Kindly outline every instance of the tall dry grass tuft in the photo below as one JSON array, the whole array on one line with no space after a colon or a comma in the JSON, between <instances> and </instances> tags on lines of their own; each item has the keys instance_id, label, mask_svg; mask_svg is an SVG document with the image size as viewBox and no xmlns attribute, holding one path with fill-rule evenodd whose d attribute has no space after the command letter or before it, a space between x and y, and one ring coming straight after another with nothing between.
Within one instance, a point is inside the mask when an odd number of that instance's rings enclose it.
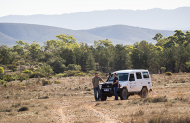
<instances>
[{"instance_id":1,"label":"tall dry grass tuft","mask_svg":"<svg viewBox=\"0 0 190 123\"><path fill-rule=\"evenodd\" d=\"M190 117L185 116L187 117L178 117L174 116L170 117L158 116L157 117L153 117L149 119L148 123L190 123Z\"/></svg>"}]
</instances>

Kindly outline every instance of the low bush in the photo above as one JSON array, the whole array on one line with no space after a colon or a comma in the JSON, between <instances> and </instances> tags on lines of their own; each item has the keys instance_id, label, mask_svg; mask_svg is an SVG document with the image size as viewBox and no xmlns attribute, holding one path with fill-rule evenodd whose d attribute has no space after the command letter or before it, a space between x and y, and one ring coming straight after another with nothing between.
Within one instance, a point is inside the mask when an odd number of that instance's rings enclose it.
<instances>
[{"instance_id":1,"label":"low bush","mask_svg":"<svg viewBox=\"0 0 190 123\"><path fill-rule=\"evenodd\" d=\"M169 76L173 75L172 74L171 72L166 72L165 74Z\"/></svg>"},{"instance_id":2,"label":"low bush","mask_svg":"<svg viewBox=\"0 0 190 123\"><path fill-rule=\"evenodd\" d=\"M85 76L86 74L86 73L79 71L70 70L66 71L63 73L66 77L66 75L69 76Z\"/></svg>"},{"instance_id":3,"label":"low bush","mask_svg":"<svg viewBox=\"0 0 190 123\"><path fill-rule=\"evenodd\" d=\"M4 83L3 86L6 87L7 87L7 83Z\"/></svg>"},{"instance_id":4,"label":"low bush","mask_svg":"<svg viewBox=\"0 0 190 123\"><path fill-rule=\"evenodd\" d=\"M21 83L23 80L26 80L30 77L28 75L21 73L23 74L19 74L17 77L17 81L18 79Z\"/></svg>"},{"instance_id":5,"label":"low bush","mask_svg":"<svg viewBox=\"0 0 190 123\"><path fill-rule=\"evenodd\" d=\"M26 63L26 66L30 66L30 63Z\"/></svg>"},{"instance_id":6,"label":"low bush","mask_svg":"<svg viewBox=\"0 0 190 123\"><path fill-rule=\"evenodd\" d=\"M60 84L61 82L57 80L55 80L54 83L56 84Z\"/></svg>"},{"instance_id":7,"label":"low bush","mask_svg":"<svg viewBox=\"0 0 190 123\"><path fill-rule=\"evenodd\" d=\"M48 78L53 78L53 76L49 76Z\"/></svg>"},{"instance_id":8,"label":"low bush","mask_svg":"<svg viewBox=\"0 0 190 123\"><path fill-rule=\"evenodd\" d=\"M29 108L25 106L20 108L19 108L18 112L23 111L28 111L29 109Z\"/></svg>"},{"instance_id":9,"label":"low bush","mask_svg":"<svg viewBox=\"0 0 190 123\"><path fill-rule=\"evenodd\" d=\"M13 76L11 74L7 74L3 76L4 81L10 82L11 81L15 81L15 77L14 79Z\"/></svg>"},{"instance_id":10,"label":"low bush","mask_svg":"<svg viewBox=\"0 0 190 123\"><path fill-rule=\"evenodd\" d=\"M24 83L22 83L21 86L26 86L26 84Z\"/></svg>"},{"instance_id":11,"label":"low bush","mask_svg":"<svg viewBox=\"0 0 190 123\"><path fill-rule=\"evenodd\" d=\"M42 97L38 97L38 99L48 99L50 97L48 96L44 96Z\"/></svg>"},{"instance_id":12,"label":"low bush","mask_svg":"<svg viewBox=\"0 0 190 123\"><path fill-rule=\"evenodd\" d=\"M38 66L41 67L43 66L43 63L39 63Z\"/></svg>"},{"instance_id":13,"label":"low bush","mask_svg":"<svg viewBox=\"0 0 190 123\"><path fill-rule=\"evenodd\" d=\"M4 80L0 80L0 84L4 85L2 84L4 84Z\"/></svg>"},{"instance_id":14,"label":"low bush","mask_svg":"<svg viewBox=\"0 0 190 123\"><path fill-rule=\"evenodd\" d=\"M190 117L167 117L160 116L156 117L152 117L151 119L149 119L148 123L190 123Z\"/></svg>"},{"instance_id":15,"label":"low bush","mask_svg":"<svg viewBox=\"0 0 190 123\"><path fill-rule=\"evenodd\" d=\"M168 100L166 96L158 96L160 97L150 98L146 98L142 101L145 102L155 103L160 102L167 102Z\"/></svg>"},{"instance_id":16,"label":"low bush","mask_svg":"<svg viewBox=\"0 0 190 123\"><path fill-rule=\"evenodd\" d=\"M29 78L41 78L45 77L45 75L37 71L35 72L29 76L31 77Z\"/></svg>"},{"instance_id":17,"label":"low bush","mask_svg":"<svg viewBox=\"0 0 190 123\"><path fill-rule=\"evenodd\" d=\"M50 81L48 80L42 79L42 85L44 86L50 84Z\"/></svg>"},{"instance_id":18,"label":"low bush","mask_svg":"<svg viewBox=\"0 0 190 123\"><path fill-rule=\"evenodd\" d=\"M13 64L9 64L11 65L7 65L8 68L13 71L13 72L17 70L17 65Z\"/></svg>"},{"instance_id":19,"label":"low bush","mask_svg":"<svg viewBox=\"0 0 190 123\"><path fill-rule=\"evenodd\" d=\"M34 73L30 70L29 70L25 69L27 70L22 71L22 73L28 74L32 74Z\"/></svg>"}]
</instances>

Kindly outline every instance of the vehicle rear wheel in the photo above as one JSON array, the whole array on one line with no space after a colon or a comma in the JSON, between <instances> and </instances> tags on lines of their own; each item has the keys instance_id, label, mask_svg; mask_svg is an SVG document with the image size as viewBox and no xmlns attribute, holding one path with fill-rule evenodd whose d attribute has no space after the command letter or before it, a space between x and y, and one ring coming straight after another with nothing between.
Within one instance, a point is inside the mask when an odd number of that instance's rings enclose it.
<instances>
[{"instance_id":1,"label":"vehicle rear wheel","mask_svg":"<svg viewBox=\"0 0 190 123\"><path fill-rule=\"evenodd\" d=\"M146 87L143 87L140 94L141 98L146 98L148 94L148 91Z\"/></svg>"},{"instance_id":2,"label":"vehicle rear wheel","mask_svg":"<svg viewBox=\"0 0 190 123\"><path fill-rule=\"evenodd\" d=\"M106 101L107 97L106 95L101 94L101 101Z\"/></svg>"},{"instance_id":3,"label":"vehicle rear wheel","mask_svg":"<svg viewBox=\"0 0 190 123\"><path fill-rule=\"evenodd\" d=\"M125 89L122 89L121 93L120 91L120 98L121 100L125 100L128 99L128 93L127 89L123 88Z\"/></svg>"}]
</instances>

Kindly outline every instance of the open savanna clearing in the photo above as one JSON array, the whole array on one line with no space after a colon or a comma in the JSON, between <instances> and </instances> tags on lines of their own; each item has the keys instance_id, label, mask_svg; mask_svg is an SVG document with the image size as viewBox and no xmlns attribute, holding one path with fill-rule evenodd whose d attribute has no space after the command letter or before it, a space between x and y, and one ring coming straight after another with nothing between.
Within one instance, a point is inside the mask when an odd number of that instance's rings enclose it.
<instances>
[{"instance_id":1,"label":"open savanna clearing","mask_svg":"<svg viewBox=\"0 0 190 123\"><path fill-rule=\"evenodd\" d=\"M148 97L143 99L137 95L133 96L130 96L128 100L122 100L114 101L114 97L110 97L105 101L101 101L95 102L94 99L92 86L91 81L92 77L76 77L54 78L50 79L51 84L44 86L40 83L35 83L36 80L34 79L29 80L30 85L24 85L25 81L21 83L18 81L10 82L7 87L0 86L0 123L49 123L47 122L65 123L69 122L74 123L81 123L85 122L90 123L117 123L121 122L128 123L133 123L137 122L146 123L161 123L163 120L166 123L177 123L190 122L189 116L190 116L190 73L178 73L171 76L167 76L163 74L153 74L151 75L153 86L153 91L149 93ZM60 84L55 84L54 81L57 80L61 82ZM106 77L101 77L105 80L106 80Z\"/></svg>"}]
</instances>

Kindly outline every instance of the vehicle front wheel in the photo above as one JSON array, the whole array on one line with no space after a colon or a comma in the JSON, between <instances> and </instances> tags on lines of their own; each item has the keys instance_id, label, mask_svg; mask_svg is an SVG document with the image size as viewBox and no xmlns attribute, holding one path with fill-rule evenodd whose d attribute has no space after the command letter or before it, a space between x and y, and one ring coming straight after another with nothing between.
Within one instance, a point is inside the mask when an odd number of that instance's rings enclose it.
<instances>
[{"instance_id":1,"label":"vehicle front wheel","mask_svg":"<svg viewBox=\"0 0 190 123\"><path fill-rule=\"evenodd\" d=\"M107 97L106 95L101 94L101 101L106 101Z\"/></svg>"},{"instance_id":2,"label":"vehicle front wheel","mask_svg":"<svg viewBox=\"0 0 190 123\"><path fill-rule=\"evenodd\" d=\"M120 91L120 96L121 100L125 100L128 99L128 93L127 89L123 88L125 89L122 89L121 93Z\"/></svg>"},{"instance_id":3,"label":"vehicle front wheel","mask_svg":"<svg viewBox=\"0 0 190 123\"><path fill-rule=\"evenodd\" d=\"M140 94L141 98L146 98L148 94L148 91L146 87L143 87Z\"/></svg>"}]
</instances>

